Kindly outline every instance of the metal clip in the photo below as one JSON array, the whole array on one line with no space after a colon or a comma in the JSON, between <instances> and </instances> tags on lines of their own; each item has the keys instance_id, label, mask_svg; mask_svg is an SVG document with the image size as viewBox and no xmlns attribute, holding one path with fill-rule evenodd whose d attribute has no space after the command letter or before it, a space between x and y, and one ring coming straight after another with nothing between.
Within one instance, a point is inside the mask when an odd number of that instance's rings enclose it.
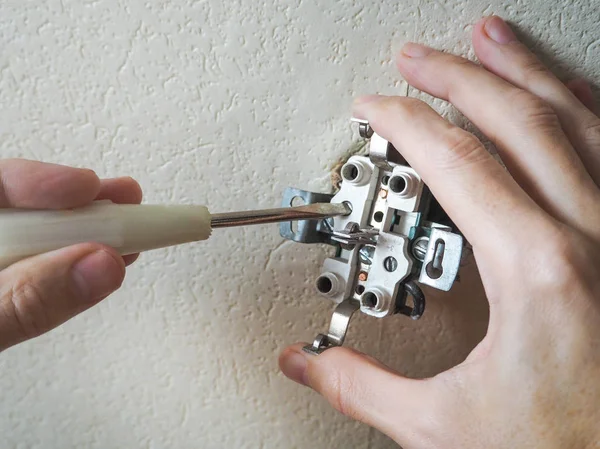
<instances>
[{"instance_id":1,"label":"metal clip","mask_svg":"<svg viewBox=\"0 0 600 449\"><path fill-rule=\"evenodd\" d=\"M318 334L312 345L307 345L302 349L306 352L315 355L319 355L324 351L332 347L341 346L344 341L351 317L360 307L360 302L354 299L347 299L340 303L336 308L333 314L327 335L322 334Z\"/></svg>"},{"instance_id":2,"label":"metal clip","mask_svg":"<svg viewBox=\"0 0 600 449\"><path fill-rule=\"evenodd\" d=\"M407 162L393 146L390 142L377 134L370 125L368 121L363 119L351 118L351 121L359 124L359 135L363 138L370 139L369 154L370 161L375 165L382 168L389 168L398 164L407 165Z\"/></svg>"},{"instance_id":3,"label":"metal clip","mask_svg":"<svg viewBox=\"0 0 600 449\"><path fill-rule=\"evenodd\" d=\"M379 233L378 229L360 229L357 223L350 222L343 231L339 231L331 230L331 240L342 244L347 247L352 247L358 244L362 245L369 244L373 244L376 242L376 238Z\"/></svg>"},{"instance_id":4,"label":"metal clip","mask_svg":"<svg viewBox=\"0 0 600 449\"><path fill-rule=\"evenodd\" d=\"M359 124L359 135L364 138L369 140L372 136L374 132L369 123L367 120L355 118L351 118L351 121Z\"/></svg>"}]
</instances>

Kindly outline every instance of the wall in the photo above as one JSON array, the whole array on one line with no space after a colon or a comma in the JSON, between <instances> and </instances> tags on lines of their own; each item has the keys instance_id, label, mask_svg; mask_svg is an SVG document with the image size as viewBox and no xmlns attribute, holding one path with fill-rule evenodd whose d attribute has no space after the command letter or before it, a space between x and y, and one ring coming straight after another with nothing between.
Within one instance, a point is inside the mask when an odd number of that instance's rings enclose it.
<instances>
[{"instance_id":1,"label":"wall","mask_svg":"<svg viewBox=\"0 0 600 449\"><path fill-rule=\"evenodd\" d=\"M462 0L437 1L225 0L175 1L3 0L0 4L0 136L1 157L17 156L90 167L105 176L133 175L143 184L147 202L207 203L214 212L279 205L282 190L288 185L317 190L328 189L328 167L355 137L348 123L352 96L369 92L398 93L406 90L393 68L393 53L405 40L416 40L470 56L470 25L484 14L497 13L509 18L548 60L562 72L600 79L599 13L597 0L554 1ZM126 448L265 448L394 447L390 441L373 430L336 414L316 395L284 379L277 369L277 354L287 343L311 339L327 325L332 307L313 293L312 284L327 250L282 243L275 225L216 232L209 242L145 254L129 272L124 288L98 307L48 335L0 354L0 446L10 448ZM353 322L348 343L411 375L431 375L461 360L485 333L487 309L473 265L469 267L452 295L430 293L428 313L419 323L399 316L381 321L360 316ZM461 124L463 120L437 100L434 104Z\"/></svg>"}]
</instances>

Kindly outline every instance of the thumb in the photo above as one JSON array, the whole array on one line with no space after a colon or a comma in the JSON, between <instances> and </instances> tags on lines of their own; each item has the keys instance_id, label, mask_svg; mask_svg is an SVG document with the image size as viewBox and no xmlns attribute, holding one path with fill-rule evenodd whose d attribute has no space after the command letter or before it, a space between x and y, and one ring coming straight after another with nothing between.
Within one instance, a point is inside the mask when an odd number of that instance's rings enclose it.
<instances>
[{"instance_id":1,"label":"thumb","mask_svg":"<svg viewBox=\"0 0 600 449\"><path fill-rule=\"evenodd\" d=\"M424 427L427 423L427 406L430 396L427 380L416 380L403 377L374 359L351 349L339 347L329 349L317 356L306 353L302 350L303 344L297 344L284 349L279 359L280 368L287 377L299 383L310 387L322 395L332 406L343 414L377 428L405 447L421 446L428 433Z\"/></svg>"},{"instance_id":2,"label":"thumb","mask_svg":"<svg viewBox=\"0 0 600 449\"><path fill-rule=\"evenodd\" d=\"M0 351L25 340L41 335L95 304L120 287L125 276L125 266L122 258L112 249L99 244L85 243L47 253L21 261L0 272Z\"/></svg>"}]
</instances>

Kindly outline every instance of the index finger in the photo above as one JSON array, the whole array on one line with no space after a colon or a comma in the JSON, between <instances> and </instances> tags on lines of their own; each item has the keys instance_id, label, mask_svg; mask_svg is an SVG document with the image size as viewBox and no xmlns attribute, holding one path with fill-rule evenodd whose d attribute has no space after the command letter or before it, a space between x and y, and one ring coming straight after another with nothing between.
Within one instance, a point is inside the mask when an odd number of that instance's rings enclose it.
<instances>
[{"instance_id":1,"label":"index finger","mask_svg":"<svg viewBox=\"0 0 600 449\"><path fill-rule=\"evenodd\" d=\"M517 184L508 173L488 152L475 136L447 122L425 103L414 98L400 97L368 96L356 101L354 107L355 115L368 121L377 133L393 144L423 179L448 214L474 246L496 250L505 245L505 241L523 233L526 228L537 229L548 217Z\"/></svg>"},{"instance_id":2,"label":"index finger","mask_svg":"<svg viewBox=\"0 0 600 449\"><path fill-rule=\"evenodd\" d=\"M97 175L91 170L68 167L59 165L19 159L0 160L0 208L66 209L83 206L94 200L101 191L101 182Z\"/></svg>"}]
</instances>

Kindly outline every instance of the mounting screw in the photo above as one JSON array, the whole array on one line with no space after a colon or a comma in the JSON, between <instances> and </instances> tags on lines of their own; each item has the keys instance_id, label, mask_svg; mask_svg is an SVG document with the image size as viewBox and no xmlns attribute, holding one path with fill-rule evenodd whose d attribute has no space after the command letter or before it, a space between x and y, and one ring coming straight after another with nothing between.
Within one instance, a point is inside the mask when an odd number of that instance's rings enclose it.
<instances>
[{"instance_id":1,"label":"mounting screw","mask_svg":"<svg viewBox=\"0 0 600 449\"><path fill-rule=\"evenodd\" d=\"M367 139L371 138L374 133L373 129L372 129L367 120L355 118L352 118L351 121L359 124L359 135L364 138Z\"/></svg>"},{"instance_id":2,"label":"mounting screw","mask_svg":"<svg viewBox=\"0 0 600 449\"><path fill-rule=\"evenodd\" d=\"M398 267L398 263L397 259L391 256L387 256L384 260L383 264L386 271L390 272L394 272Z\"/></svg>"},{"instance_id":3,"label":"mounting screw","mask_svg":"<svg viewBox=\"0 0 600 449\"><path fill-rule=\"evenodd\" d=\"M429 238L425 236L417 238L412 246L412 253L414 257L418 260L422 262L425 260L427 249L429 242Z\"/></svg>"},{"instance_id":4,"label":"mounting screw","mask_svg":"<svg viewBox=\"0 0 600 449\"><path fill-rule=\"evenodd\" d=\"M375 251L375 247L370 245L366 245L359 249L359 258L362 263L366 265L371 265L372 263Z\"/></svg>"},{"instance_id":5,"label":"mounting screw","mask_svg":"<svg viewBox=\"0 0 600 449\"><path fill-rule=\"evenodd\" d=\"M360 123L359 126L359 132L360 136L367 139L371 138L374 132L369 123L368 122L366 123Z\"/></svg>"}]
</instances>

